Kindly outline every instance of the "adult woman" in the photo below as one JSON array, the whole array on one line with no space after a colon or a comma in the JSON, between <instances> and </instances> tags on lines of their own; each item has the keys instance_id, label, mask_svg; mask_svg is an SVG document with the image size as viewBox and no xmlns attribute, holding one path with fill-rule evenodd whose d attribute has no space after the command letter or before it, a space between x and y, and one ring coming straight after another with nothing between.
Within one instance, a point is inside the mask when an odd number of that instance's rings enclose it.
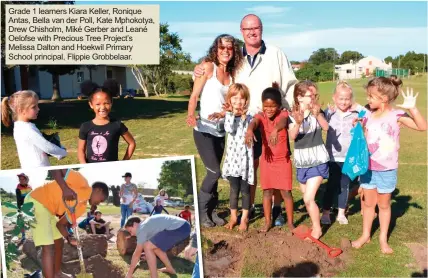
<instances>
[{"instance_id":1,"label":"adult woman","mask_svg":"<svg viewBox=\"0 0 428 278\"><path fill-rule=\"evenodd\" d=\"M240 67L243 61L242 53L238 44L234 37L227 34L223 34L216 37L208 52L202 64L204 71L203 75L195 78L193 91L189 101L187 123L189 126L194 127L193 133L196 146L200 156L206 168L207 172L198 195L201 225L208 227L212 227L216 225L224 225L224 220L218 217L214 210L218 203L218 180L221 176L220 169L220 165L224 151L225 139L225 135L224 126L222 121L213 120L210 115L221 112L225 99L228 88L234 81L237 71ZM201 95L199 117L195 118L195 111L199 95Z\"/></svg>"}]
</instances>

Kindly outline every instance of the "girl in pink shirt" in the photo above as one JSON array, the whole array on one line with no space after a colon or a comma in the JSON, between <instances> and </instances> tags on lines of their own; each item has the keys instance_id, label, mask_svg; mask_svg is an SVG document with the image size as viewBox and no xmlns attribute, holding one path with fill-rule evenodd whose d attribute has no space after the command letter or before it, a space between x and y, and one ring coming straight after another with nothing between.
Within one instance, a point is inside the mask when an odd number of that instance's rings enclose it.
<instances>
[{"instance_id":1,"label":"girl in pink shirt","mask_svg":"<svg viewBox=\"0 0 428 278\"><path fill-rule=\"evenodd\" d=\"M377 204L379 209L380 234L379 238L381 251L385 254L389 254L393 252L392 248L387 244L387 237L391 215L391 193L395 190L397 181L398 156L399 144L400 124L419 131L425 131L428 127L425 119L420 113L416 107L416 99L418 94L413 95L413 89L407 89L407 93L402 92L404 99L404 103L396 106L406 109L410 112L411 117L402 110L392 107L392 102L398 97L401 80L393 78L377 77L370 81L367 86L367 98L371 112L368 112L363 120L363 124L365 128L365 134L370 154L369 170L360 177L361 188L363 189L364 201L363 228L363 232L360 238L352 242L353 248L359 248L370 241L370 234L375 214L375 208Z\"/></svg>"}]
</instances>

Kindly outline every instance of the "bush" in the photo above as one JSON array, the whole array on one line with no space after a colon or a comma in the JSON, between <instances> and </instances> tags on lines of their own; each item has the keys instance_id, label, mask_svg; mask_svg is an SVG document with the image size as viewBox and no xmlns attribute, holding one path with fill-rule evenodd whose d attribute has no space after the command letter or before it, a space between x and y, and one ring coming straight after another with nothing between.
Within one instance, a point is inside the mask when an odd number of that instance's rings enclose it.
<instances>
[{"instance_id":1,"label":"bush","mask_svg":"<svg viewBox=\"0 0 428 278\"><path fill-rule=\"evenodd\" d=\"M302 68L297 71L296 72L296 78L300 80L310 80L314 82L320 82L329 81L333 80L333 72L337 80L337 75L334 71L334 65L331 63L326 63L318 65L313 64L311 63L307 63Z\"/></svg>"},{"instance_id":2,"label":"bush","mask_svg":"<svg viewBox=\"0 0 428 278\"><path fill-rule=\"evenodd\" d=\"M183 74L178 74L174 73L168 77L168 93L173 93L171 94L180 93L184 91L192 91L193 87L193 82L192 77L191 75Z\"/></svg>"}]
</instances>

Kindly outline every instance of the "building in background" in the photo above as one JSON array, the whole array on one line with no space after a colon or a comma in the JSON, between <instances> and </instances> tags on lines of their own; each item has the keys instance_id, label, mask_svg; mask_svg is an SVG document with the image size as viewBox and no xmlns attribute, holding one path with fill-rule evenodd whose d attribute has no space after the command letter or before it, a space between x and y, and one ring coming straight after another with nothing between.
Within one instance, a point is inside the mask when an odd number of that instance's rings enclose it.
<instances>
[{"instance_id":1,"label":"building in background","mask_svg":"<svg viewBox=\"0 0 428 278\"><path fill-rule=\"evenodd\" d=\"M72 74L63 75L59 77L59 88L62 98L76 98L80 93L80 85L83 81L88 80L92 75L92 81L100 85L107 79L112 78L119 82L123 92L130 90L137 91L140 87L131 70L127 65L118 65L112 66L100 65L91 69L86 66L81 67ZM47 72L38 70L36 66L31 66L28 75L28 89L36 92L41 99L51 99L53 92L53 86L52 75ZM4 96L20 90L22 89L21 84L21 71L20 66L16 66L9 70L7 75L3 74L5 73L3 69L1 70L2 80L1 96Z\"/></svg>"},{"instance_id":2,"label":"building in background","mask_svg":"<svg viewBox=\"0 0 428 278\"><path fill-rule=\"evenodd\" d=\"M371 56L363 58L356 62L356 61L351 60L350 63L341 65L335 65L335 71L338 75L340 80L353 79L362 78L360 77L373 75L376 71L376 69L385 70L383 71L388 71L392 70L392 63L386 63L382 60L378 58Z\"/></svg>"}]
</instances>

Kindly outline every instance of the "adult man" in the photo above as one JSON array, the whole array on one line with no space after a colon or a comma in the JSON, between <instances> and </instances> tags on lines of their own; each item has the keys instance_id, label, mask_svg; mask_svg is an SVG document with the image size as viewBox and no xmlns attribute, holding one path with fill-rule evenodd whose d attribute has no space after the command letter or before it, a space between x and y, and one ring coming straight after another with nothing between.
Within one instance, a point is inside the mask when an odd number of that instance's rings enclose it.
<instances>
[{"instance_id":1,"label":"adult man","mask_svg":"<svg viewBox=\"0 0 428 278\"><path fill-rule=\"evenodd\" d=\"M126 278L131 278L134 271L141 257L143 250L145 255L149 269L151 278L155 278L158 277L157 268L157 258L159 258L166 267L159 269L162 272L174 275L177 274L166 253L170 249L190 236L191 232L191 226L187 221L179 217L165 214L159 214L148 218L143 221L138 217L130 217L125 224L125 229L133 236L137 236L137 245L132 257L130 267L126 276Z\"/></svg>"},{"instance_id":2,"label":"adult man","mask_svg":"<svg viewBox=\"0 0 428 278\"><path fill-rule=\"evenodd\" d=\"M263 26L259 17L253 14L247 14L241 21L240 29L244 40L243 53L245 60L244 64L238 74L236 80L237 83L243 83L249 88L251 97L249 108L249 112L253 115L262 111L262 106L261 95L264 89L271 87L275 81L278 85L282 95L282 104L283 108L290 110L293 104L293 98L294 86L297 82L294 72L285 54L279 48L267 44L262 40ZM257 184L257 170L262 150L262 141L261 134L258 130L255 134L257 142L254 143L254 166L255 172L254 186L251 186L251 202L252 206L250 215L253 216L254 210L254 202ZM275 221L276 217L281 214L281 197L278 191L275 191L275 203L273 211L273 220ZM203 69L199 65L195 67L195 76L199 76L203 74Z\"/></svg>"}]
</instances>

